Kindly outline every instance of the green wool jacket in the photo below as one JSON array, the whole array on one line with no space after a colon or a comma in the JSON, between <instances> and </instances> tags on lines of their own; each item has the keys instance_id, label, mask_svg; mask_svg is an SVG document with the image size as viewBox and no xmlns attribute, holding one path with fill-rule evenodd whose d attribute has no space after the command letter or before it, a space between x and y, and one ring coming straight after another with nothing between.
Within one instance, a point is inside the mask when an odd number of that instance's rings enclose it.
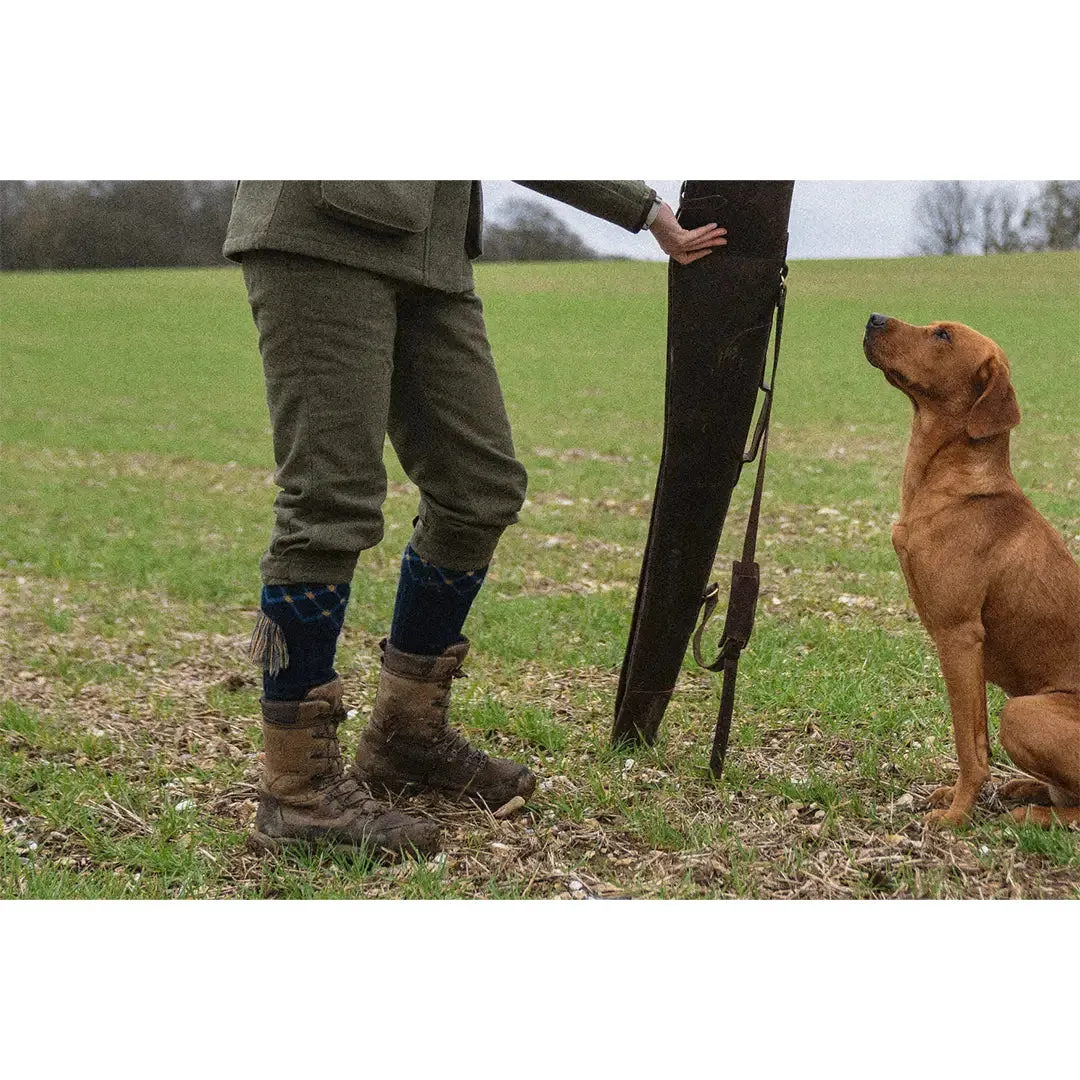
<instances>
[{"instance_id":1,"label":"green wool jacket","mask_svg":"<svg viewBox=\"0 0 1080 1080\"><path fill-rule=\"evenodd\" d=\"M240 181L236 189L224 247L225 257L240 262L245 252L257 249L288 251L359 267L394 278L449 292L463 292L473 289L472 260L482 253L482 193L479 181ZM655 199L655 192L641 181L518 181L526 187L635 232L641 229Z\"/></svg>"}]
</instances>

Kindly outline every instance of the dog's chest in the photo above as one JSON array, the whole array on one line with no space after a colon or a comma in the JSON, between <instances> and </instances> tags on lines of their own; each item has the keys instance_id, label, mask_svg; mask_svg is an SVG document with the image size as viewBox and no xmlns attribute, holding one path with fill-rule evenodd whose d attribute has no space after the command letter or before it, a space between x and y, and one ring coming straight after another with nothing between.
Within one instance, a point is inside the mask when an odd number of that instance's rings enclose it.
<instances>
[{"instance_id":1,"label":"dog's chest","mask_svg":"<svg viewBox=\"0 0 1080 1080\"><path fill-rule=\"evenodd\" d=\"M922 617L925 609L921 601L921 591L919 586L915 563L913 559L909 544L910 537L908 527L905 522L901 521L893 525L891 536L893 546L899 560L909 593L918 612Z\"/></svg>"},{"instance_id":2,"label":"dog's chest","mask_svg":"<svg viewBox=\"0 0 1080 1080\"><path fill-rule=\"evenodd\" d=\"M971 555L962 537L936 527L927 527L927 523L918 519L911 522L902 519L893 526L892 539L911 599L921 619L928 627L945 613L954 614L958 608L967 609L979 601L972 595L968 595L971 590L971 580L966 581L962 569Z\"/></svg>"}]
</instances>

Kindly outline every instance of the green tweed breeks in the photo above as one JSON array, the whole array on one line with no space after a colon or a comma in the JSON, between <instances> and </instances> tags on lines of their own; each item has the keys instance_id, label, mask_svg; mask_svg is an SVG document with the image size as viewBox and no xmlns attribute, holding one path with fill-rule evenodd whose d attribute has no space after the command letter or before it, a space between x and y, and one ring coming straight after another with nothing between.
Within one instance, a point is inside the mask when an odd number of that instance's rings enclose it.
<instances>
[{"instance_id":1,"label":"green tweed breeks","mask_svg":"<svg viewBox=\"0 0 1080 1080\"><path fill-rule=\"evenodd\" d=\"M262 354L280 492L275 501L276 522L261 564L263 583L350 582L359 552L377 544L383 535L382 504L387 490L383 454L387 434L406 472L421 492L411 545L426 562L461 571L487 566L503 530L515 521L525 495L526 471L515 458L507 415L487 339L480 302L473 292L448 293L401 282L362 269L284 252L260 250L244 254L244 275Z\"/></svg>"}]
</instances>

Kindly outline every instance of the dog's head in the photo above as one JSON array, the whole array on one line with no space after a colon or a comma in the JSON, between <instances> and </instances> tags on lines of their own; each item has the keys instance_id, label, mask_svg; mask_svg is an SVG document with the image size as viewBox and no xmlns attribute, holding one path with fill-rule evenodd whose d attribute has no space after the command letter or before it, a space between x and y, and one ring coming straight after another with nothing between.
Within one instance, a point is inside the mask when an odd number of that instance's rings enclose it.
<instances>
[{"instance_id":1,"label":"dog's head","mask_svg":"<svg viewBox=\"0 0 1080 1080\"><path fill-rule=\"evenodd\" d=\"M1021 421L1015 393L1011 384L1009 364L1003 352L995 342L967 326L953 322L937 322L924 326L914 326L884 315L872 314L867 323L863 341L864 353L871 364L883 372L886 379L909 397L916 408L962 423L970 439L982 439L1007 432Z\"/></svg>"}]
</instances>

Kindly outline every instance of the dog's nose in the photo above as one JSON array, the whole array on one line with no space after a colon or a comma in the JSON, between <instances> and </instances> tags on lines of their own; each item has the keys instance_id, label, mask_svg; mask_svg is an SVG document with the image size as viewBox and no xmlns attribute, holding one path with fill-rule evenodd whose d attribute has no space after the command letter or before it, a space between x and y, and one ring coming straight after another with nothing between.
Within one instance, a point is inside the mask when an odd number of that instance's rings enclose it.
<instances>
[{"instance_id":1,"label":"dog's nose","mask_svg":"<svg viewBox=\"0 0 1080 1080\"><path fill-rule=\"evenodd\" d=\"M888 320L887 316L877 313L872 313L869 318L865 328L868 330L876 330L884 327Z\"/></svg>"}]
</instances>

